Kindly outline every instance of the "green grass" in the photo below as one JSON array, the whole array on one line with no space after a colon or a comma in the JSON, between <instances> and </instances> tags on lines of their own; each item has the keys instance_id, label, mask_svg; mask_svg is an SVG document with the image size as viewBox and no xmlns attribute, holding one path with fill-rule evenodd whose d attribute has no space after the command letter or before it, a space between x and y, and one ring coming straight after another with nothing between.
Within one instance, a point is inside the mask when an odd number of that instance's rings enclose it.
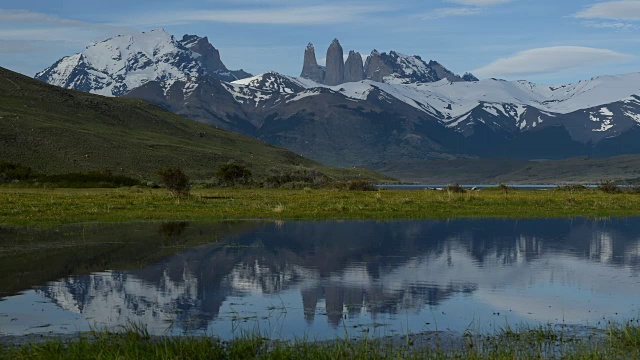
<instances>
[{"instance_id":1,"label":"green grass","mask_svg":"<svg viewBox=\"0 0 640 360\"><path fill-rule=\"evenodd\" d=\"M206 337L152 337L141 327L137 326L118 333L96 332L70 341L54 340L43 343L35 343L19 346L0 346L0 359L297 359L546 359L631 359L640 357L640 329L637 322L610 326L606 334L595 338L570 336L559 330L549 328L512 330L505 330L493 335L464 335L455 346L439 346L420 341L420 335L410 335L394 339L381 339L367 338L359 340L338 340L323 342L315 342L306 340L284 341L266 339L260 335L242 336L228 342Z\"/></svg>"},{"instance_id":2,"label":"green grass","mask_svg":"<svg viewBox=\"0 0 640 360\"><path fill-rule=\"evenodd\" d=\"M317 220L334 219L377 219L382 220L405 219L430 219L460 217L528 218L535 217L603 217L640 215L640 194L607 194L593 190L576 192L556 191L512 191L506 194L500 191L485 190L460 194L437 191L378 191L372 192L327 190L239 189L200 189L192 191L192 196L185 198L173 198L163 189L130 188L108 189L34 189L0 188L0 225L34 225L41 226L83 222L120 222L154 220L175 220L212 221L235 219L309 219Z\"/></svg>"}]
</instances>

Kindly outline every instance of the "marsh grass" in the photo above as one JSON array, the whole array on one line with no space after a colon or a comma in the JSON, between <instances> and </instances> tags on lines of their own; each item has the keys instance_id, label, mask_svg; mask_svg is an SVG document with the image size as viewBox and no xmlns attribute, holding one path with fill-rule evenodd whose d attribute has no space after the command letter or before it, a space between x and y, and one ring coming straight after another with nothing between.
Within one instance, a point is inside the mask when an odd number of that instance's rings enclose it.
<instances>
[{"instance_id":1,"label":"marsh grass","mask_svg":"<svg viewBox=\"0 0 640 360\"><path fill-rule=\"evenodd\" d=\"M285 207L282 203L278 203L273 209L273 212L279 214L285 211Z\"/></svg>"},{"instance_id":2,"label":"marsh grass","mask_svg":"<svg viewBox=\"0 0 640 360\"><path fill-rule=\"evenodd\" d=\"M496 217L505 218L560 217L603 217L640 215L640 194L611 194L593 190L575 192L563 191L512 191L492 190L462 193L438 191L378 191L373 194L365 191L344 191L328 189L300 190L265 189L200 189L192 191L191 196L176 199L162 189L119 188L112 189L21 189L0 187L0 225L29 225L42 226L81 222L121 222L155 220L170 220L216 221L234 219L303 219L326 220L368 219L381 220L408 219L432 219L458 217Z\"/></svg>"},{"instance_id":3,"label":"marsh grass","mask_svg":"<svg viewBox=\"0 0 640 360\"><path fill-rule=\"evenodd\" d=\"M94 331L70 341L54 340L43 343L32 343L20 346L0 346L0 359L179 359L487 359L622 359L637 358L640 354L640 329L636 320L622 324L611 325L605 335L597 337L572 335L562 327L548 325L537 328L524 327L516 329L506 327L491 335L464 333L456 344L443 345L437 334L409 334L398 337L365 337L353 340L347 337L328 341L312 341L305 338L288 341L271 339L260 333L249 333L241 334L231 341L225 341L212 337L153 337L141 324L132 324L123 328L118 332ZM434 341L424 341L435 337Z\"/></svg>"}]
</instances>

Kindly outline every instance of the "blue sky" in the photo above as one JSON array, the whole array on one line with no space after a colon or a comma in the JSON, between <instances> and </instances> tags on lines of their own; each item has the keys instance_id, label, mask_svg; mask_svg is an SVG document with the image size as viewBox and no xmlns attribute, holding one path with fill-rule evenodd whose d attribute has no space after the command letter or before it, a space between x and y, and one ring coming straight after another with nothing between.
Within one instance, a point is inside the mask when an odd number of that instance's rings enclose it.
<instances>
[{"instance_id":1,"label":"blue sky","mask_svg":"<svg viewBox=\"0 0 640 360\"><path fill-rule=\"evenodd\" d=\"M300 75L304 48L308 42L314 42L319 61L334 37L339 38L346 52L352 49L367 55L373 49L419 55L426 60L436 60L458 74L471 71L481 78L525 79L542 83L565 83L607 74L616 74L640 71L640 0L614 1L544 0L413 0L393 1L371 0L362 1L252 0L167 1L163 0L114 0L97 2L82 0L45 1L41 0L0 0L0 66L32 76L61 57L81 51L90 43L118 34L162 28L178 37L186 33L208 36L213 45L221 51L223 61L231 69L242 68L253 73L273 70L290 75Z\"/></svg>"}]
</instances>

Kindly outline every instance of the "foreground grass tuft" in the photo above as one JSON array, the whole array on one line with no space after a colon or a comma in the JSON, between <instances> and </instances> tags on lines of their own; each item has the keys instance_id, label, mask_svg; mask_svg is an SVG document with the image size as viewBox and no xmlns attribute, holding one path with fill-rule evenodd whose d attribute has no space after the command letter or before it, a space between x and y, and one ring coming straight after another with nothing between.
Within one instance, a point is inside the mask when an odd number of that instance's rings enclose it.
<instances>
[{"instance_id":1,"label":"foreground grass tuft","mask_svg":"<svg viewBox=\"0 0 640 360\"><path fill-rule=\"evenodd\" d=\"M441 346L439 342L429 344L420 340L420 335L410 335L400 338L348 340L340 339L324 342L316 342L304 340L284 341L266 339L258 335L241 337L228 342L206 337L151 337L142 327L131 328L120 333L98 332L70 341L54 340L44 343L35 343L19 346L0 346L0 359L240 359L544 359L603 359L627 359L640 357L640 329L637 322L631 322L612 326L603 336L569 336L561 329L556 329L550 326L537 329L524 328L519 330L505 329L497 334L488 336L466 334L453 345Z\"/></svg>"}]
</instances>

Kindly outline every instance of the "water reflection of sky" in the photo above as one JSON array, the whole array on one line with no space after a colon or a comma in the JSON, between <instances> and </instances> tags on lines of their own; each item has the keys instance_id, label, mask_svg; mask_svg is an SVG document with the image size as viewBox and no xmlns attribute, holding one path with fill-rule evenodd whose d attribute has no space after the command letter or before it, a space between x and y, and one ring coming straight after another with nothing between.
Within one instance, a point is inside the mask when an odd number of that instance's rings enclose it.
<instances>
[{"instance_id":1,"label":"water reflection of sky","mask_svg":"<svg viewBox=\"0 0 640 360\"><path fill-rule=\"evenodd\" d=\"M604 320L621 320L640 316L640 218L616 220L470 220L379 222L336 222L266 223L227 237L223 244L212 244L186 250L138 270L107 271L57 280L0 301L0 331L11 334L84 331L90 326L112 328L132 322L145 323L153 334L212 334L226 337L257 330L268 336L322 338L367 332L383 335L431 330L491 330L509 325L556 323L598 325ZM171 236L187 236L182 229ZM190 224L187 229L198 230L198 224Z\"/></svg>"}]
</instances>

